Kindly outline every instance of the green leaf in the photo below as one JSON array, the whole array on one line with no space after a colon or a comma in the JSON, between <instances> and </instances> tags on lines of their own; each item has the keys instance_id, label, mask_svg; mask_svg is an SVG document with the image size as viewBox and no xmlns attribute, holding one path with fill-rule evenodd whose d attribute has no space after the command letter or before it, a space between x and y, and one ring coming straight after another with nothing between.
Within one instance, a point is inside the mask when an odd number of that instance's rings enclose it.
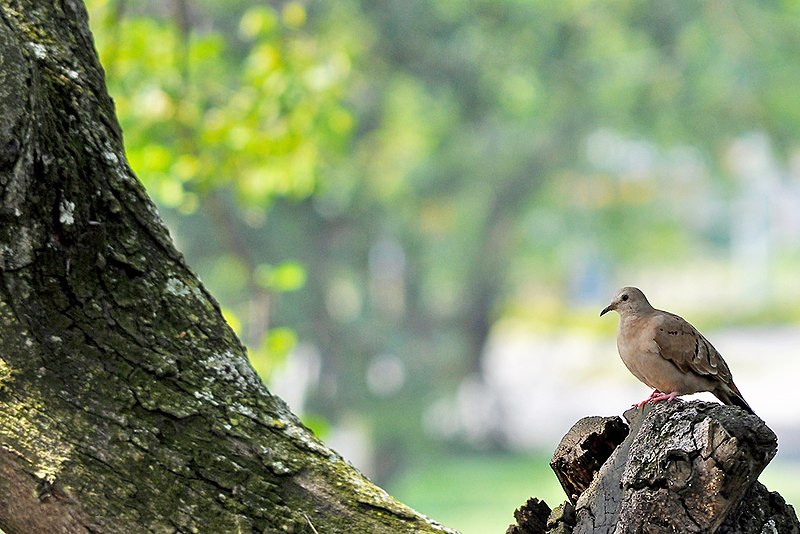
<instances>
[{"instance_id":1,"label":"green leaf","mask_svg":"<svg viewBox=\"0 0 800 534\"><path fill-rule=\"evenodd\" d=\"M265 35L272 31L275 27L277 23L277 16L273 10L264 6L260 6L249 9L243 16L240 21L239 30L240 34L244 37L252 39Z\"/></svg>"},{"instance_id":2,"label":"green leaf","mask_svg":"<svg viewBox=\"0 0 800 534\"><path fill-rule=\"evenodd\" d=\"M267 353L271 360L276 361L283 361L286 357L295 347L298 341L297 335L292 329L283 327L277 327L270 330L266 337L266 347Z\"/></svg>"},{"instance_id":3,"label":"green leaf","mask_svg":"<svg viewBox=\"0 0 800 534\"><path fill-rule=\"evenodd\" d=\"M295 262L289 261L276 266L266 264L262 264L258 266L254 274L255 282L263 287L274 291L285 292L295 291L301 289L305 284L307 276L305 268L300 264Z\"/></svg>"}]
</instances>

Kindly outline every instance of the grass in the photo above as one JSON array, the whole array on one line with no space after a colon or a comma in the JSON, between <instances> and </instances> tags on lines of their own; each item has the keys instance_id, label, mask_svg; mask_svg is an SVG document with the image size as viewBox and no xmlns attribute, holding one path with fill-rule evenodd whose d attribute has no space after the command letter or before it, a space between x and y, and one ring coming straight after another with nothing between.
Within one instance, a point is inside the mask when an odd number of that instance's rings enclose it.
<instances>
[{"instance_id":1,"label":"grass","mask_svg":"<svg viewBox=\"0 0 800 534\"><path fill-rule=\"evenodd\" d=\"M550 454L515 455L501 454L459 454L435 459L406 473L387 489L391 494L418 511L464 534L503 533L513 521L513 511L532 496L545 500L551 508L565 501L565 496L549 465ZM790 504L800 504L800 463L776 460L766 470L759 479L770 491L778 491Z\"/></svg>"},{"instance_id":2,"label":"grass","mask_svg":"<svg viewBox=\"0 0 800 534\"><path fill-rule=\"evenodd\" d=\"M554 507L567 499L549 465L550 455L463 454L438 458L405 474L387 489L391 494L418 511L464 534L502 533L514 521L512 512L532 496L545 500L549 506Z\"/></svg>"}]
</instances>

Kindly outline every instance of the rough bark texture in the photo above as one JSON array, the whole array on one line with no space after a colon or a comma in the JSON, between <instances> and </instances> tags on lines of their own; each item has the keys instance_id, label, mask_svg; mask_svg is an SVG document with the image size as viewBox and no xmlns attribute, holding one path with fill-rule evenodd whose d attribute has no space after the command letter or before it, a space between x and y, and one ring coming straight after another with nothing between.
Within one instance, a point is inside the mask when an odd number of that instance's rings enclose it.
<instances>
[{"instance_id":1,"label":"rough bark texture","mask_svg":"<svg viewBox=\"0 0 800 534\"><path fill-rule=\"evenodd\" d=\"M800 525L794 510L776 493L771 493L755 480L777 451L776 437L762 420L737 408L713 403L677 401L646 405L644 409L632 409L624 414L630 425L628 436L608 455L607 440L597 440L598 430L608 418L591 421L582 420L567 434L557 450L552 463L568 494L575 495L576 488L585 487L577 493L574 515L569 502L551 513L545 530L520 531L528 533L691 533L800 533ZM597 455L596 464L603 464L586 487L585 478L591 455ZM595 453L591 443L599 444Z\"/></svg>"},{"instance_id":2,"label":"rough bark texture","mask_svg":"<svg viewBox=\"0 0 800 534\"><path fill-rule=\"evenodd\" d=\"M621 482L621 488L612 495L593 492L593 485L582 495L576 506L578 522L574 532L639 532L649 528L686 532L714 532L730 512L734 511L740 500L778 450L776 437L761 420L740 410L713 403L661 403L647 406L645 410L631 409L625 415L631 423L631 438L626 461L620 470L598 474Z\"/></svg>"},{"instance_id":3,"label":"rough bark texture","mask_svg":"<svg viewBox=\"0 0 800 534\"><path fill-rule=\"evenodd\" d=\"M216 304L175 249L153 205L127 165L120 132L88 29L85 8L79 0L8 0L0 3L0 362L0 528L8 534L35 532L327 532L445 532L373 485L303 427L282 402L267 391L249 365L243 347L225 323Z\"/></svg>"}]
</instances>

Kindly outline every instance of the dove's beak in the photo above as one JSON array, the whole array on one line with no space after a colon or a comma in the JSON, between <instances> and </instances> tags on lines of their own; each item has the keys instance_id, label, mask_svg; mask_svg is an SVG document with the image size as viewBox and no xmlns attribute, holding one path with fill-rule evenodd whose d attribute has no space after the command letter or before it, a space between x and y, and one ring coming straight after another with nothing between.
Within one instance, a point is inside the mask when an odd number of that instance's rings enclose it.
<instances>
[{"instance_id":1,"label":"dove's beak","mask_svg":"<svg viewBox=\"0 0 800 534\"><path fill-rule=\"evenodd\" d=\"M600 312L600 316L602 316L606 313L614 309L614 307L613 303L609 305Z\"/></svg>"}]
</instances>

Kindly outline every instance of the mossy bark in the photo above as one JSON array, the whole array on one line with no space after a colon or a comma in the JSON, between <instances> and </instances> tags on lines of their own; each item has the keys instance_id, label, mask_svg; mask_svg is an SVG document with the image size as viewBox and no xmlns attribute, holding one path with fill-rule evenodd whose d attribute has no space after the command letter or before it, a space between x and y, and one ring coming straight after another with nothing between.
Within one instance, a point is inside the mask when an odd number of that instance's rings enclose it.
<instances>
[{"instance_id":1,"label":"mossy bark","mask_svg":"<svg viewBox=\"0 0 800 534\"><path fill-rule=\"evenodd\" d=\"M278 398L269 393L249 365L244 348L223 320L218 306L176 250L155 209L126 162L121 135L94 48L83 4L77 0L6 0L0 3L0 396L0 528L8 534L34 532L447 532L397 501L362 476L311 434Z\"/></svg>"}]
</instances>

